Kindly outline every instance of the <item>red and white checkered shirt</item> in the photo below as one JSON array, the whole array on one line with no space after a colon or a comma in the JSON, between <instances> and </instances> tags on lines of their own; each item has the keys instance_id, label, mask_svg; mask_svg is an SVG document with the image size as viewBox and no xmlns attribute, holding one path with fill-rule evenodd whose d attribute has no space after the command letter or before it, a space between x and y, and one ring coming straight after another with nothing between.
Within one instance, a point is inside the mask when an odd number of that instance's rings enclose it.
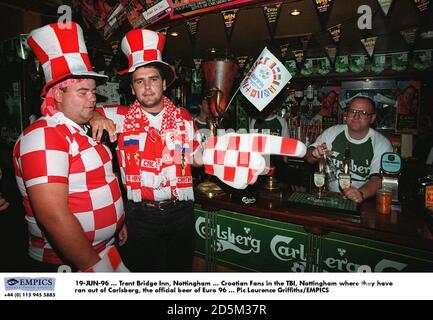
<instances>
[{"instance_id":1,"label":"red and white checkered shirt","mask_svg":"<svg viewBox=\"0 0 433 320\"><path fill-rule=\"evenodd\" d=\"M97 143L87 136L82 128L59 112L54 115L42 117L26 128L17 141L14 150L14 163L17 182L23 198L29 233L29 255L36 260L53 264L63 264L62 260L53 249L42 231L39 227L33 214L26 189L37 184L52 183L68 183L69 189L68 206L72 214L76 217L95 250L99 253L114 242L114 236L122 227L124 219L124 213L123 202L118 182L112 168L112 154L105 145Z\"/></svg>"},{"instance_id":2,"label":"red and white checkered shirt","mask_svg":"<svg viewBox=\"0 0 433 320\"><path fill-rule=\"evenodd\" d=\"M194 196L190 166L191 159L190 155L198 149L200 139L192 117L186 109L176 107L164 96L165 109L158 116L153 116L142 111L138 105L128 107L124 106L106 106L97 110L115 122L119 133L117 153L122 180L126 190L128 199L137 202L144 200L157 201L176 199L183 201L188 200L194 200ZM138 120L132 121L132 125L125 125L127 116L135 111L133 118ZM182 171L180 164L182 155L186 157L185 165ZM146 123L139 123L144 118L146 119Z\"/></svg>"}]
</instances>

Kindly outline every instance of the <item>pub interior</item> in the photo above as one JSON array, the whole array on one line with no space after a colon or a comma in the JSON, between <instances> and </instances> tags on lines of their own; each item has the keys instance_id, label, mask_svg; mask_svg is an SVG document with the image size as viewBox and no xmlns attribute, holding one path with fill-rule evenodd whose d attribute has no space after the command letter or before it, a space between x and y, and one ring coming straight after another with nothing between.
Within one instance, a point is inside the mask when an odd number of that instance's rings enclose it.
<instances>
[{"instance_id":1,"label":"pub interior","mask_svg":"<svg viewBox=\"0 0 433 320\"><path fill-rule=\"evenodd\" d=\"M349 102L357 95L369 96L374 102L376 119L372 127L390 140L393 150L381 158L380 179L390 201L383 204L382 194L357 203L329 190L327 184L332 177L332 160L311 164L302 157L271 156L269 162L270 170L244 189L233 188L199 168L193 170L195 206L195 252L192 272L429 272L433 270L433 153L429 155L433 147L433 5L431 1L409 0L382 1L378 0L286 0L276 1L238 0L213 2L205 0L149 0L94 1L29 0L25 1L0 1L0 17L9 24L0 29L1 110L0 115L0 191L10 207L0 212L0 237L4 252L0 261L0 272L24 272L28 246L27 229L21 196L17 187L12 159L13 146L23 129L40 116L40 93L44 83L43 70L27 44L27 34L34 29L56 21L70 9L71 16L83 29L90 58L95 71L108 76L108 83L97 87L97 105L114 104L129 105L133 101L128 82L115 73L128 65L120 49L120 40L130 29L145 28L167 34L163 58L175 68L177 78L164 94L177 105L184 107L195 117L199 115L202 96L205 92L211 109L205 122L212 134L220 134L223 129L240 133L253 129L250 122L265 126L266 120L282 119L283 124L277 134L301 141L308 148L325 129L345 123ZM291 79L266 106L259 108L239 90L265 46L291 74ZM348 151L348 179L354 179ZM105 140L114 155L115 145Z\"/></svg>"}]
</instances>

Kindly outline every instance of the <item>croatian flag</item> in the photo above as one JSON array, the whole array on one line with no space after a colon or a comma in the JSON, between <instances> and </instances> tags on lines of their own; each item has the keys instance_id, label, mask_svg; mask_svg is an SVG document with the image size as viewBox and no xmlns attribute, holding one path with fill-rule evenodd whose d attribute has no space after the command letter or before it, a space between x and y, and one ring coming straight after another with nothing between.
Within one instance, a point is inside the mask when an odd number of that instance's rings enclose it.
<instances>
[{"instance_id":1,"label":"croatian flag","mask_svg":"<svg viewBox=\"0 0 433 320\"><path fill-rule=\"evenodd\" d=\"M261 54L255 62L246 76L241 83L240 90L245 97L260 111L261 111L273 100L289 81L293 77L279 60L265 47Z\"/></svg>"}]
</instances>

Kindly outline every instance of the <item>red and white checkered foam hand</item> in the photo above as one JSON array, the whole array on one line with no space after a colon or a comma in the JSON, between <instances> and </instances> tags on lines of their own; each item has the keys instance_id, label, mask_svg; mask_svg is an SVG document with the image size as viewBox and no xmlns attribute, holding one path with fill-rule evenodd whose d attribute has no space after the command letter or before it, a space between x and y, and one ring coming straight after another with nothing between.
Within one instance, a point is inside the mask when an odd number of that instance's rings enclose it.
<instances>
[{"instance_id":1,"label":"red and white checkered foam hand","mask_svg":"<svg viewBox=\"0 0 433 320\"><path fill-rule=\"evenodd\" d=\"M264 155L282 155L294 157L303 157L306 152L306 146L299 140L283 137L261 134L240 134L230 133L222 136L211 136L207 141L203 155L203 161L206 173L217 176L222 181L233 188L240 189L245 189L248 185L256 182L258 175L266 174L268 169L266 166Z\"/></svg>"},{"instance_id":2,"label":"red and white checkered foam hand","mask_svg":"<svg viewBox=\"0 0 433 320\"><path fill-rule=\"evenodd\" d=\"M99 255L101 260L91 267L85 271L87 272L129 272L129 269L124 265L119 253L116 247L112 245L103 250Z\"/></svg>"}]
</instances>

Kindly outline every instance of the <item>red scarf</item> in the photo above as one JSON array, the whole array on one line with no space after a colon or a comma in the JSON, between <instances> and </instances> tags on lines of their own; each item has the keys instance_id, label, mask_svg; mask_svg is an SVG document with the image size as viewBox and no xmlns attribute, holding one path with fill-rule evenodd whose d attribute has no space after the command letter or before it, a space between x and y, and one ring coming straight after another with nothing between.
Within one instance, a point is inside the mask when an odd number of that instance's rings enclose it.
<instances>
[{"instance_id":1,"label":"red scarf","mask_svg":"<svg viewBox=\"0 0 433 320\"><path fill-rule=\"evenodd\" d=\"M125 169L126 179L126 183L131 189L136 190L141 187L140 181L140 172L143 171L153 174L154 181L144 181L145 186L149 187L153 182L154 188L165 184L167 180L172 180L182 176L186 177L191 176L189 166L185 163L190 144L187 137L184 120L181 116L180 111L165 95L163 99L164 106L163 111L161 129L159 130L150 126L150 123L138 100L133 103L125 117L124 128L124 133L119 140L119 148L123 149L126 163ZM169 163L161 162L164 153L170 153L174 158L176 169L176 177L162 177L161 173L162 169L173 164ZM139 151L139 135L145 133L145 139L143 151ZM166 139L171 139L171 142L176 146L174 152L167 149L167 144Z\"/></svg>"}]
</instances>

